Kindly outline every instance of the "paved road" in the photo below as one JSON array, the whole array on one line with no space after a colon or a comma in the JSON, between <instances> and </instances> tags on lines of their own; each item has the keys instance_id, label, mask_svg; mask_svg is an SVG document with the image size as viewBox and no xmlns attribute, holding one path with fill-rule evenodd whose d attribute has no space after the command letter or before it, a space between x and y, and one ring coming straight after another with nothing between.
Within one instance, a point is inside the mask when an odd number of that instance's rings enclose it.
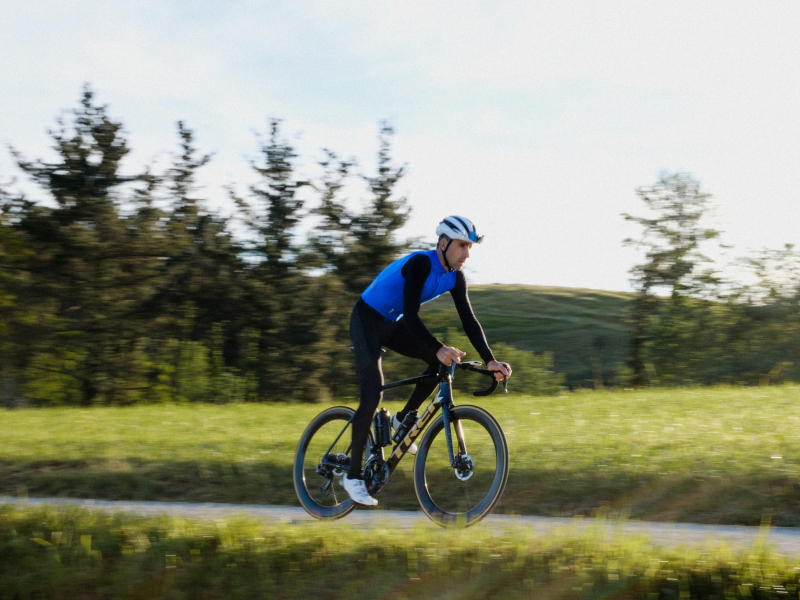
<instances>
[{"instance_id":1,"label":"paved road","mask_svg":"<svg viewBox=\"0 0 800 600\"><path fill-rule=\"evenodd\" d=\"M767 543L783 554L800 555L800 528L772 527L767 530L754 527L664 523L636 521L601 521L593 519L577 519L489 515L478 527L521 527L532 528L536 535L545 535L559 528L570 527L579 532L588 528L600 528L611 538L618 534L648 536L653 544L667 546L701 543L705 541L724 541L736 547L753 545L760 533L767 535ZM96 510L129 512L144 515L168 514L207 519L244 513L250 516L281 522L309 521L313 519L301 508L281 506L147 502L85 500L56 498L21 498L0 496L0 504L7 503L35 505L76 505ZM400 527L427 526L438 530L423 513L366 509L355 511L346 517L344 522L354 526L369 527L389 524Z\"/></svg>"}]
</instances>

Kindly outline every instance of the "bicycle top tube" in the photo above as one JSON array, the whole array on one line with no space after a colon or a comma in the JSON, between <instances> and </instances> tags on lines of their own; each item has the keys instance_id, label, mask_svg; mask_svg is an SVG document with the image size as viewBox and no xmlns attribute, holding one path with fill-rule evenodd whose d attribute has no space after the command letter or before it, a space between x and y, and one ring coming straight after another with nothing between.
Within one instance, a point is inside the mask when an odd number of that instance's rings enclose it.
<instances>
[{"instance_id":1,"label":"bicycle top tube","mask_svg":"<svg viewBox=\"0 0 800 600\"><path fill-rule=\"evenodd\" d=\"M467 361L459 363L452 362L450 366L441 365L437 374L433 375L423 375L388 383L382 386L382 391L408 385L420 383L439 383L445 381L448 377L451 381L457 368L472 371L491 377L492 383L490 387L484 390L473 392L473 396L486 396L494 392L499 382L495 379L494 375L495 371L478 368L482 363L478 361ZM507 392L506 381L504 378L504 388Z\"/></svg>"},{"instance_id":2,"label":"bicycle top tube","mask_svg":"<svg viewBox=\"0 0 800 600\"><path fill-rule=\"evenodd\" d=\"M439 382L442 378L441 374L437 374L435 375L424 375L406 379L388 383L383 385L381 388L382 391L385 390L403 386L413 384L424 382L427 383Z\"/></svg>"}]
</instances>

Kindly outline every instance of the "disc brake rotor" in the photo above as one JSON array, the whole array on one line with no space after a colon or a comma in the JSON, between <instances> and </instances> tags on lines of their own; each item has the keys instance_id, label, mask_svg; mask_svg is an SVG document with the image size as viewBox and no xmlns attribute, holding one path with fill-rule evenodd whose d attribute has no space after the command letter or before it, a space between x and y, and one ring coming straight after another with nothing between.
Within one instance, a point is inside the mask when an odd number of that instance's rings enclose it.
<instances>
[{"instance_id":1,"label":"disc brake rotor","mask_svg":"<svg viewBox=\"0 0 800 600\"><path fill-rule=\"evenodd\" d=\"M454 469L456 477L461 481L465 481L471 478L474 473L475 464L472 458L468 455L459 455L456 460L457 467Z\"/></svg>"}]
</instances>

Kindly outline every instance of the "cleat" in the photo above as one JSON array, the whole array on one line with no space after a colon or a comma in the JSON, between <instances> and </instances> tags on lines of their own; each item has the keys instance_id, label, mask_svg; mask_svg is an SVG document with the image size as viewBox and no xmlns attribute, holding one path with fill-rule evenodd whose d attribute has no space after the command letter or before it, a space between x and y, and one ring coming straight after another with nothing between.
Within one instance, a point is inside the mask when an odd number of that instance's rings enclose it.
<instances>
[{"instance_id":1,"label":"cleat","mask_svg":"<svg viewBox=\"0 0 800 600\"><path fill-rule=\"evenodd\" d=\"M396 414L391 417L391 425L393 432L396 432L401 423L399 419ZM418 446L413 442L407 450L407 454L408 453L412 455L416 455L418 450Z\"/></svg>"},{"instance_id":2,"label":"cleat","mask_svg":"<svg viewBox=\"0 0 800 600\"><path fill-rule=\"evenodd\" d=\"M340 481L342 486L348 494L354 503L364 506L376 506L379 502L369 494L364 480L354 479L350 479L347 477L342 477Z\"/></svg>"}]
</instances>

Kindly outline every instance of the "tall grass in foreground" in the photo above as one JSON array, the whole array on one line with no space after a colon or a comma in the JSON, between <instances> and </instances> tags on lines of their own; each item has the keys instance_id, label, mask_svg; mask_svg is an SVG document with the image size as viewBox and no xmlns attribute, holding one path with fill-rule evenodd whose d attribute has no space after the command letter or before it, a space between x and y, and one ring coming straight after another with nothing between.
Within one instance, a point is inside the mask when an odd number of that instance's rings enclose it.
<instances>
[{"instance_id":1,"label":"tall grass in foreground","mask_svg":"<svg viewBox=\"0 0 800 600\"><path fill-rule=\"evenodd\" d=\"M29 510L0 505L0 598L117 598L121 599L196 598L293 598L505 598L798 598L799 560L778 555L760 540L749 549L737 550L711 542L678 550L653 547L643 538L607 537L596 534L575 535L568 527L541 540L525 529L502 531L483 525L464 531L417 528L354 529L345 522L282 524L238 518L208 522L174 518L145 518L70 508Z\"/></svg>"}]
</instances>

